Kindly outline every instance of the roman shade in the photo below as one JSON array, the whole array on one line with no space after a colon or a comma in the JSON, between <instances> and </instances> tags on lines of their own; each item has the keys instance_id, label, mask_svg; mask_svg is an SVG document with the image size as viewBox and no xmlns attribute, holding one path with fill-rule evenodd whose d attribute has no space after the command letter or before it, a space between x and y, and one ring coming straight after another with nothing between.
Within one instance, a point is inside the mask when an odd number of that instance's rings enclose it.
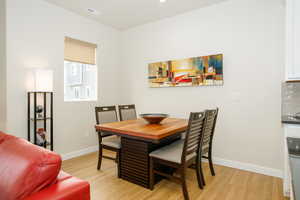
<instances>
[{"instance_id":1,"label":"roman shade","mask_svg":"<svg viewBox=\"0 0 300 200\"><path fill-rule=\"evenodd\" d=\"M64 59L68 61L94 65L96 64L96 51L97 45L68 37L65 37L65 42Z\"/></svg>"}]
</instances>

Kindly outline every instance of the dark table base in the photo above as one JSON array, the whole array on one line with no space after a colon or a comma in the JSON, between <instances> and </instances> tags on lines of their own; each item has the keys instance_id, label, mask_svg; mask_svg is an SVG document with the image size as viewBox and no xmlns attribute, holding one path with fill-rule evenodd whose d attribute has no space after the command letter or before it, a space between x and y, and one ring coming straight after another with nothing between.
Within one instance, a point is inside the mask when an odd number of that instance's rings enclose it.
<instances>
[{"instance_id":1,"label":"dark table base","mask_svg":"<svg viewBox=\"0 0 300 200\"><path fill-rule=\"evenodd\" d=\"M149 189L149 153L163 146L170 144L176 140L180 139L181 134L179 133L163 140L157 144L152 143L148 141L143 141L135 139L128 138L122 137L121 140L122 149L121 150L120 177L123 179L136 184L144 187ZM159 178L156 180L160 180Z\"/></svg>"}]
</instances>

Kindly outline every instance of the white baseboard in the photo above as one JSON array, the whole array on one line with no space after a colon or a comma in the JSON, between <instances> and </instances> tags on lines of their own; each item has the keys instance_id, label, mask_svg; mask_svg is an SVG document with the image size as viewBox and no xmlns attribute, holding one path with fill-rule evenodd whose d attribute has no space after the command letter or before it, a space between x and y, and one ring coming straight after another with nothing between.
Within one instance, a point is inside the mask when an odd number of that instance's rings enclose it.
<instances>
[{"instance_id":1,"label":"white baseboard","mask_svg":"<svg viewBox=\"0 0 300 200\"><path fill-rule=\"evenodd\" d=\"M98 145L94 146L92 146L87 148L72 152L64 154L61 155L62 159L62 160L66 160L77 157L88 154L94 152L98 151Z\"/></svg>"},{"instance_id":2,"label":"white baseboard","mask_svg":"<svg viewBox=\"0 0 300 200\"><path fill-rule=\"evenodd\" d=\"M238 169L252 172L266 175L276 177L283 178L283 171L276 169L265 167L260 166L248 163L245 163L237 161L228 160L220 158L215 157L213 160L214 164L220 165L224 166ZM98 146L93 146L77 151L76 151L61 155L62 156L62 160L66 160L84 155L94 152L98 151Z\"/></svg>"},{"instance_id":3,"label":"white baseboard","mask_svg":"<svg viewBox=\"0 0 300 200\"><path fill-rule=\"evenodd\" d=\"M213 158L214 165L215 164L224 166L238 169L252 172L262 174L269 176L277 177L279 178L283 178L283 171L281 170L265 167L260 166L248 163L245 163L237 161L228 160L220 158Z\"/></svg>"}]
</instances>

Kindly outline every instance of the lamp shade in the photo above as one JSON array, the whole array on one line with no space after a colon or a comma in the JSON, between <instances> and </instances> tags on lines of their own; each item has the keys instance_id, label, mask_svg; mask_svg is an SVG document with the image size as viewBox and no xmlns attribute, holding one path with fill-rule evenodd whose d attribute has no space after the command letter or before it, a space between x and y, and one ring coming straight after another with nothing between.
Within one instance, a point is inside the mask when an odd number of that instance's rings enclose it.
<instances>
[{"instance_id":1,"label":"lamp shade","mask_svg":"<svg viewBox=\"0 0 300 200\"><path fill-rule=\"evenodd\" d=\"M35 91L42 92L52 92L53 90L53 71L48 69L36 69L34 73L35 82L34 84L35 88Z\"/></svg>"}]
</instances>

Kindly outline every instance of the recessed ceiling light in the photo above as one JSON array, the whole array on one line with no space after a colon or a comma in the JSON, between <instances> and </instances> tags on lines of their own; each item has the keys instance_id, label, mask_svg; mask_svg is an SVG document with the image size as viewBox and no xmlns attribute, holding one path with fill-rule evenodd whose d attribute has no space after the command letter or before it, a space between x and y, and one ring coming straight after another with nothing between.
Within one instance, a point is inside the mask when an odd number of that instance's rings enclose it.
<instances>
[{"instance_id":1,"label":"recessed ceiling light","mask_svg":"<svg viewBox=\"0 0 300 200\"><path fill-rule=\"evenodd\" d=\"M160 3L165 3L167 1L165 0L160 0Z\"/></svg>"},{"instance_id":2,"label":"recessed ceiling light","mask_svg":"<svg viewBox=\"0 0 300 200\"><path fill-rule=\"evenodd\" d=\"M90 8L88 8L87 11L92 14L95 15L99 15L100 14L97 10Z\"/></svg>"}]
</instances>

